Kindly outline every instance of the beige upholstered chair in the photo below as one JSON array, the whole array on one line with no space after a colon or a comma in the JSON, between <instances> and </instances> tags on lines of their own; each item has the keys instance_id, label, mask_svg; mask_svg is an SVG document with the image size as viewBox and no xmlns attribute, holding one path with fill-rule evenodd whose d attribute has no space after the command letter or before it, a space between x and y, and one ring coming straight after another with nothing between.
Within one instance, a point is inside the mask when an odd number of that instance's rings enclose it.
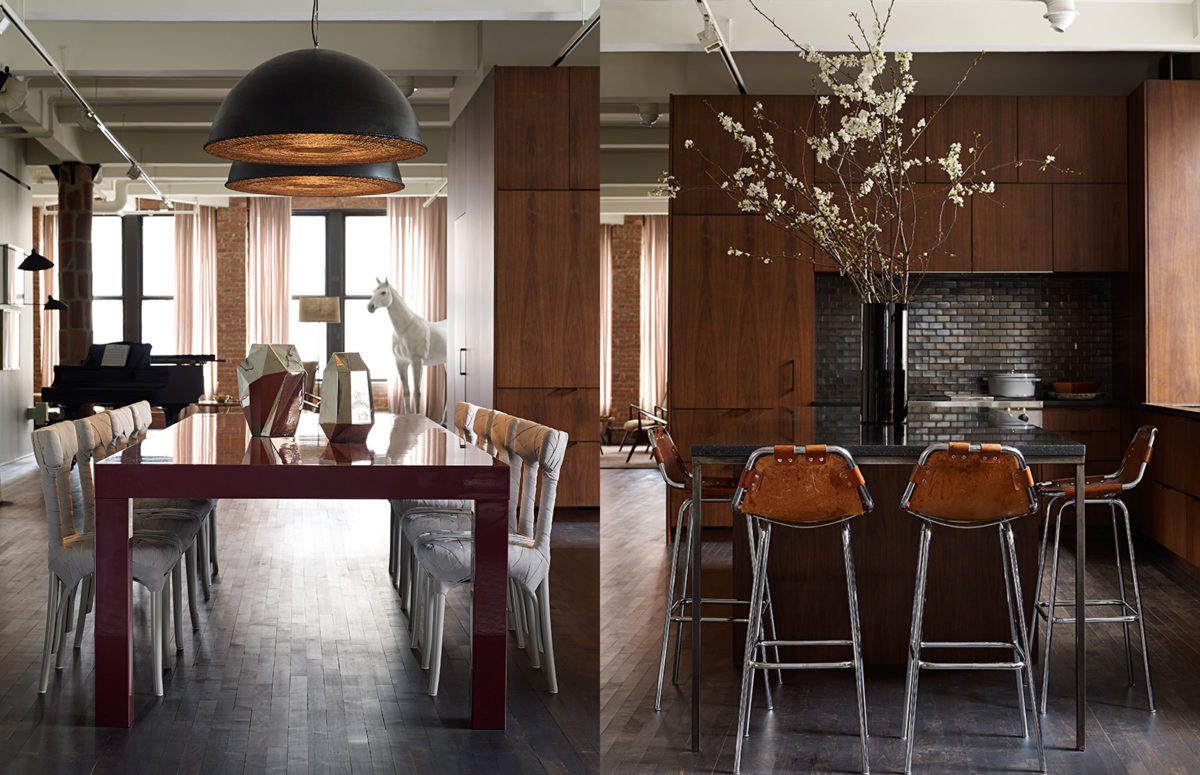
<instances>
[{"instance_id":1,"label":"beige upholstered chair","mask_svg":"<svg viewBox=\"0 0 1200 775\"><path fill-rule=\"evenodd\" d=\"M63 668L68 602L84 580L95 578L95 533L78 529L77 512L85 509L93 494L90 466L78 462L78 433L71 422L61 422L32 432L32 447L42 478L45 517L47 521L49 582L46 625L39 693L45 693L49 680L51 655L57 653L56 668ZM163 695L163 592L183 552L183 543L171 533L135 531L131 541L132 577L149 590L151 598L154 678L155 695ZM94 510L88 516L85 510L85 521L94 519ZM81 640L77 630L76 645Z\"/></svg>"},{"instance_id":2,"label":"beige upholstered chair","mask_svg":"<svg viewBox=\"0 0 1200 775\"><path fill-rule=\"evenodd\" d=\"M544 655L546 680L550 693L557 693L550 609L549 586L550 544L558 480L568 440L567 433L519 419L508 451L510 466L515 468L520 460L521 482L518 512L509 516L519 529L509 539L509 578L523 602L528 625L529 643L527 650L535 667L540 667L540 656ZM416 562L426 591L427 625L424 629L425 650L431 656L429 694L436 696L440 678L446 593L454 586L470 582L473 563L473 545L471 536L426 534L418 539L415 549ZM540 501L536 498L540 481Z\"/></svg>"}]
</instances>

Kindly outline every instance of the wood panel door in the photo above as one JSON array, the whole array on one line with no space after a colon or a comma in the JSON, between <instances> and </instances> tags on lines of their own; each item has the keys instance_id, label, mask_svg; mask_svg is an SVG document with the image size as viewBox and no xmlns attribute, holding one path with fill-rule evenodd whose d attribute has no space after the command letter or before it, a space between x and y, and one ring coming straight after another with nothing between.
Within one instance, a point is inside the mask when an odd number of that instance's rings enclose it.
<instances>
[{"instance_id":1,"label":"wood panel door","mask_svg":"<svg viewBox=\"0 0 1200 775\"><path fill-rule=\"evenodd\" d=\"M1053 186L1053 267L1055 272L1123 272L1128 270L1129 262L1127 187L1123 184L1063 184Z\"/></svg>"},{"instance_id":2,"label":"wood panel door","mask_svg":"<svg viewBox=\"0 0 1200 775\"><path fill-rule=\"evenodd\" d=\"M714 96L672 95L670 103L670 171L680 186L679 194L670 201L671 214L731 214L739 212L735 202L720 187L720 169L732 171L740 167L742 148L720 124L718 114L723 112L738 121L744 121L744 99L739 96ZM684 147L688 140L692 142L693 148Z\"/></svg>"},{"instance_id":3,"label":"wood panel door","mask_svg":"<svg viewBox=\"0 0 1200 775\"><path fill-rule=\"evenodd\" d=\"M779 258L767 264L757 258L727 255L731 247L755 254L797 255L807 248L756 216L676 216L671 217L671 242L669 322L669 380L672 409L799 406L813 400L813 273L808 259Z\"/></svg>"},{"instance_id":4,"label":"wood panel door","mask_svg":"<svg viewBox=\"0 0 1200 775\"><path fill-rule=\"evenodd\" d=\"M950 99L930 96L925 98L927 112L931 113L942 105L940 113L931 120L925 134L926 153L935 158L945 155L953 142L962 143L964 163L972 157L968 149L977 148L978 172L988 171L987 175L978 174L972 177L976 180L991 180L998 183L1017 182L1019 169L1013 164L1018 160L1017 133L1017 98L1010 96L956 96ZM926 181L936 181L941 172L927 172Z\"/></svg>"},{"instance_id":5,"label":"wood panel door","mask_svg":"<svg viewBox=\"0 0 1200 775\"><path fill-rule=\"evenodd\" d=\"M537 422L568 433L571 441L599 443L599 388L516 389L499 387L496 391L495 408L513 416Z\"/></svg>"},{"instance_id":6,"label":"wood panel door","mask_svg":"<svg viewBox=\"0 0 1200 775\"><path fill-rule=\"evenodd\" d=\"M500 190L523 190L570 189L572 145L571 129L570 68L526 67L498 67L494 69L495 87L495 187Z\"/></svg>"},{"instance_id":7,"label":"wood panel door","mask_svg":"<svg viewBox=\"0 0 1200 775\"><path fill-rule=\"evenodd\" d=\"M540 388L595 387L599 384L599 197L596 191L498 191L495 202L495 384L497 388L516 387Z\"/></svg>"},{"instance_id":8,"label":"wood panel door","mask_svg":"<svg viewBox=\"0 0 1200 775\"><path fill-rule=\"evenodd\" d=\"M998 184L993 195L979 194L972 196L970 204L972 212L972 269L979 272L1048 272L1053 270L1052 193L1050 184Z\"/></svg>"},{"instance_id":9,"label":"wood panel door","mask_svg":"<svg viewBox=\"0 0 1200 775\"><path fill-rule=\"evenodd\" d=\"M1026 163L1017 170L1020 183L1124 183L1128 181L1127 160L1127 99L1123 97L1091 96L1076 97L1060 96L1042 96L1018 98L1018 150L1020 159L1037 161L1053 154L1060 169L1041 170L1038 163Z\"/></svg>"},{"instance_id":10,"label":"wood panel door","mask_svg":"<svg viewBox=\"0 0 1200 775\"><path fill-rule=\"evenodd\" d=\"M569 76L570 105L569 110L569 188L578 189L599 189L599 67L571 67L566 69Z\"/></svg>"}]
</instances>

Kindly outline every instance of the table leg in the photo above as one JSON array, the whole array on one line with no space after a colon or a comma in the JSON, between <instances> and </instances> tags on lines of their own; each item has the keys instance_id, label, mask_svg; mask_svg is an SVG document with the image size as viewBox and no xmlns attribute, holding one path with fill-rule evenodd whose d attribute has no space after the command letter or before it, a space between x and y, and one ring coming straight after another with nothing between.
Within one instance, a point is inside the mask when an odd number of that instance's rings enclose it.
<instances>
[{"instance_id":1,"label":"table leg","mask_svg":"<svg viewBox=\"0 0 1200 775\"><path fill-rule=\"evenodd\" d=\"M471 649L471 727L477 729L505 729L506 713L508 548L507 498L502 497L476 500L474 530L474 553Z\"/></svg>"},{"instance_id":2,"label":"table leg","mask_svg":"<svg viewBox=\"0 0 1200 775\"><path fill-rule=\"evenodd\" d=\"M1076 547L1075 611L1076 623L1076 749L1081 751L1085 749L1086 729L1085 725L1086 671L1085 640L1086 635L1085 586L1086 555L1085 472L1085 464L1081 462L1076 466L1075 481Z\"/></svg>"},{"instance_id":3,"label":"table leg","mask_svg":"<svg viewBox=\"0 0 1200 775\"><path fill-rule=\"evenodd\" d=\"M702 494L702 465L697 461L693 461L692 504L689 512L688 537L692 545L691 572L691 626L692 648L691 668L692 678L692 752L699 752L701 748L700 715L701 693L701 655L702 583L702 552L701 519L703 499Z\"/></svg>"},{"instance_id":4,"label":"table leg","mask_svg":"<svg viewBox=\"0 0 1200 775\"><path fill-rule=\"evenodd\" d=\"M95 713L97 726L130 727L133 721L131 603L131 553L129 541L130 500L121 498L96 498L96 536L96 596L94 621L95 635Z\"/></svg>"}]
</instances>

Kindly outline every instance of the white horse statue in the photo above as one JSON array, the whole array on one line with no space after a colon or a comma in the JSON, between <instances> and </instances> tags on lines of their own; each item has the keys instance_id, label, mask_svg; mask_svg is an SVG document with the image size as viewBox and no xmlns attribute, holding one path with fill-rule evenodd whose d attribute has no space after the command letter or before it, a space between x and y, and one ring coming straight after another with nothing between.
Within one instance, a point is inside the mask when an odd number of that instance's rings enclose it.
<instances>
[{"instance_id":1,"label":"white horse statue","mask_svg":"<svg viewBox=\"0 0 1200 775\"><path fill-rule=\"evenodd\" d=\"M423 410L421 385L424 367L447 363L447 340L446 321L430 322L413 312L387 280L376 278L378 283L367 305L368 312L372 313L378 308L386 309L393 329L392 348L402 387L402 412L420 414ZM410 395L410 370L414 390Z\"/></svg>"}]
</instances>

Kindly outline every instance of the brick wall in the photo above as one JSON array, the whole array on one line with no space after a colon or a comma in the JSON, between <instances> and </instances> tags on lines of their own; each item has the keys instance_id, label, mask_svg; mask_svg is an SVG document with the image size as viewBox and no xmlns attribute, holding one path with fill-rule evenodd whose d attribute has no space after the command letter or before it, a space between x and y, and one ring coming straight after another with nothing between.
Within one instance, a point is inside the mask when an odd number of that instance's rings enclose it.
<instances>
[{"instance_id":1,"label":"brick wall","mask_svg":"<svg viewBox=\"0 0 1200 775\"><path fill-rule=\"evenodd\" d=\"M909 311L909 395L951 392L985 393L984 373L1010 370L1031 371L1043 382L1062 380L1100 380L1102 392L1113 391L1113 278L1109 276L1074 275L992 275L976 276L928 275ZM816 400L858 400L861 332L860 305L849 282L836 275L818 274L816 281L816 323L818 332L816 352Z\"/></svg>"},{"instance_id":2,"label":"brick wall","mask_svg":"<svg viewBox=\"0 0 1200 775\"><path fill-rule=\"evenodd\" d=\"M246 198L232 198L229 207L217 209L216 231L217 263L217 357L226 361L218 365L215 394L237 395L236 367L246 356L246 284L245 269L248 222L248 207Z\"/></svg>"},{"instance_id":3,"label":"brick wall","mask_svg":"<svg viewBox=\"0 0 1200 775\"><path fill-rule=\"evenodd\" d=\"M92 242L93 174L91 166L77 162L66 162L58 167L58 241L56 261L59 270L60 298L69 308L60 313L60 362L66 364L83 362L92 341Z\"/></svg>"},{"instance_id":4,"label":"brick wall","mask_svg":"<svg viewBox=\"0 0 1200 775\"><path fill-rule=\"evenodd\" d=\"M611 414L622 421L627 419L628 403L638 404L639 384L640 333L640 271L642 236L642 217L627 217L623 225L615 225L612 229L612 393Z\"/></svg>"}]
</instances>

